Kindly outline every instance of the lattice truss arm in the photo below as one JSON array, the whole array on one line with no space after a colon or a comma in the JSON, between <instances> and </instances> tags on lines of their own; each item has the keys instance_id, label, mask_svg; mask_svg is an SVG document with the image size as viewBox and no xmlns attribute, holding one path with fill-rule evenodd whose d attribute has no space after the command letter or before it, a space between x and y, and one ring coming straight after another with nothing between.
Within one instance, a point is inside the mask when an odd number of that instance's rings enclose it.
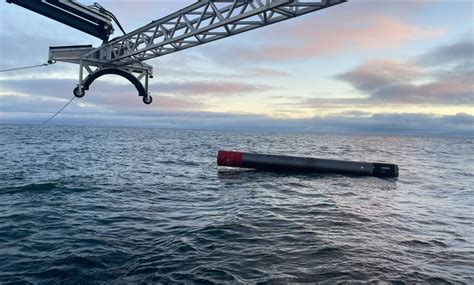
<instances>
[{"instance_id":1,"label":"lattice truss arm","mask_svg":"<svg viewBox=\"0 0 474 285\"><path fill-rule=\"evenodd\" d=\"M153 77L153 67L143 62L146 60L203 44L288 19L336 5L348 0L201 0L183 9L116 39L110 41L97 48L90 46L70 46L50 47L49 62L59 61L79 64L79 82L74 91L75 96L82 97L93 81L105 74L113 74L121 76L129 80L136 88L144 103L149 104L153 101L148 91L148 79ZM87 73L85 79L83 73Z\"/></svg>"},{"instance_id":2,"label":"lattice truss arm","mask_svg":"<svg viewBox=\"0 0 474 285\"><path fill-rule=\"evenodd\" d=\"M121 66L136 63L220 39L257 28L302 15L345 2L347 0L203 0L159 20L154 21L143 27L103 45L85 55L82 59L107 65Z\"/></svg>"}]
</instances>

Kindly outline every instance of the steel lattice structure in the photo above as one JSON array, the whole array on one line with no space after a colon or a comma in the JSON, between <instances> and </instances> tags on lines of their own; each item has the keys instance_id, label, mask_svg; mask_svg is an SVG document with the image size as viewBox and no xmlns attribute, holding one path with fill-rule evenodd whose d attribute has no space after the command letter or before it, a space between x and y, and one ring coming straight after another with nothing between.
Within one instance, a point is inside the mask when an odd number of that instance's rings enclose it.
<instances>
[{"instance_id":1,"label":"steel lattice structure","mask_svg":"<svg viewBox=\"0 0 474 285\"><path fill-rule=\"evenodd\" d=\"M76 63L80 65L79 82L73 93L80 98L95 79L105 74L115 74L123 76L132 82L137 88L145 103L151 103L151 97L148 93L148 78L153 78L153 70L151 66L143 62L147 60L224 38L330 7L348 1L346 0L201 0L187 7L115 39L105 42L100 47L84 46L50 47L50 62L61 61L65 62ZM62 2L66 0L6 0L10 2L35 1L52 3L56 1ZM84 70L89 74L83 79ZM79 5L73 1L67 1Z\"/></svg>"}]
</instances>

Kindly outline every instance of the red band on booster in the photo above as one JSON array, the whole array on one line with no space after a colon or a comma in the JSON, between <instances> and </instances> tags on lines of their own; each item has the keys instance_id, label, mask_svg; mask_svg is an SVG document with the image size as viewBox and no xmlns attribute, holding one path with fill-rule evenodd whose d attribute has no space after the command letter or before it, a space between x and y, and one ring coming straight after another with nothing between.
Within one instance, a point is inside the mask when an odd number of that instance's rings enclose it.
<instances>
[{"instance_id":1,"label":"red band on booster","mask_svg":"<svg viewBox=\"0 0 474 285\"><path fill-rule=\"evenodd\" d=\"M231 166L238 167L242 166L242 153L238 152L230 151L219 150L218 153L217 158L217 162L218 166Z\"/></svg>"}]
</instances>

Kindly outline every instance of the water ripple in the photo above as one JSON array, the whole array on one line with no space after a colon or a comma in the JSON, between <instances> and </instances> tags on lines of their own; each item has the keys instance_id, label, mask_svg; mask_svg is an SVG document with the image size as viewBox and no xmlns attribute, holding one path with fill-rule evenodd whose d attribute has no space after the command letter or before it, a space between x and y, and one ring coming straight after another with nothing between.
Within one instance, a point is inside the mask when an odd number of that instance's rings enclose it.
<instances>
[{"instance_id":1,"label":"water ripple","mask_svg":"<svg viewBox=\"0 0 474 285\"><path fill-rule=\"evenodd\" d=\"M370 283L427 284L474 283L474 221L473 140L468 138L391 137L294 134L267 134L169 130L60 127L1 126L0 151L0 283L88 284L173 283ZM399 164L401 176L397 179L308 174L289 175L225 169L217 171L209 166L215 159L216 150L221 149L313 156L329 158L393 162Z\"/></svg>"}]
</instances>

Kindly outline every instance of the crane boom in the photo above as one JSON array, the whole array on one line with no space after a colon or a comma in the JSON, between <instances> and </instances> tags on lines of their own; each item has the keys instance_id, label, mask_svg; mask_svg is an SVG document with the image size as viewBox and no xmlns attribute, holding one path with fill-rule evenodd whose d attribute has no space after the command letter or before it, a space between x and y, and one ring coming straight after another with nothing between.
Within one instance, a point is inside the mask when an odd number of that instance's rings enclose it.
<instances>
[{"instance_id":1,"label":"crane boom","mask_svg":"<svg viewBox=\"0 0 474 285\"><path fill-rule=\"evenodd\" d=\"M58 46L49 48L49 62L53 63L57 61L79 64L79 83L73 92L76 97L83 97L94 80L106 74L112 74L119 75L129 80L137 89L145 104L150 104L152 99L148 91L148 79L153 77L153 67L143 61L214 41L333 6L348 0L200 0L180 10L117 38L108 41L108 36L112 30L110 23L112 17L121 28L115 16L97 4L85 7L73 0L5 0L46 16L103 39L104 43L95 49L92 45ZM107 27L107 34L103 31Z\"/></svg>"},{"instance_id":2,"label":"crane boom","mask_svg":"<svg viewBox=\"0 0 474 285\"><path fill-rule=\"evenodd\" d=\"M106 64L125 65L140 62L213 41L295 17L345 2L345 0L229 0L204 0L196 3L156 21L103 45L89 53L83 58L93 60Z\"/></svg>"}]
</instances>

